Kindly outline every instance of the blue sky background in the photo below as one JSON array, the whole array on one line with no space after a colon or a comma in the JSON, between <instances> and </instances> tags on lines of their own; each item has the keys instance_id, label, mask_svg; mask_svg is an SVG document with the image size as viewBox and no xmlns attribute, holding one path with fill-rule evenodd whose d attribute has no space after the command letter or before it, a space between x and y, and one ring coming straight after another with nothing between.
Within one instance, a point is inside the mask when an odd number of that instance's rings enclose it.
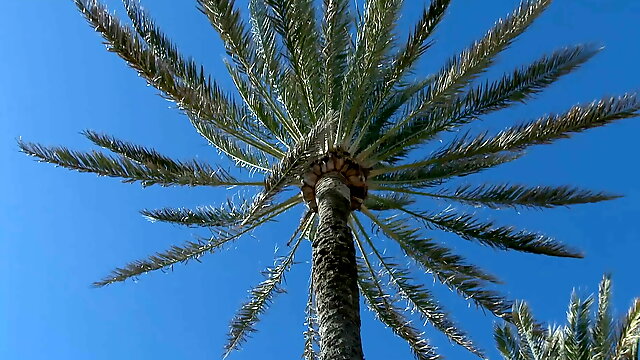
<instances>
[{"instance_id":1,"label":"blue sky background","mask_svg":"<svg viewBox=\"0 0 640 360\"><path fill-rule=\"evenodd\" d=\"M116 56L105 51L101 38L90 29L70 1L9 0L0 2L0 160L2 164L0 214L0 359L216 359L221 355L229 320L246 298L246 291L261 280L260 270L271 264L275 250L284 247L297 212L256 232L222 253L206 256L201 264L179 265L168 275L160 272L141 277L138 281L93 290L89 285L115 267L192 238L196 230L148 222L137 213L139 209L217 204L234 195L236 190L142 187L38 164L17 151L17 137L50 145L61 144L80 150L92 147L78 132L89 128L155 148L180 159L197 158L230 165L189 127L188 120L163 99ZM541 211L478 211L478 215L550 234L586 251L586 260L570 260L492 251L443 234L433 235L504 279L503 291L513 298L528 299L540 321L564 322L564 312L573 286L586 295L594 291L604 271L613 273L615 308L621 315L640 292L638 272L640 197L637 168L639 119L632 119L581 134L550 146L532 148L524 159L466 180L478 182L509 181L528 184L573 184L625 194L623 199L607 203ZM639 89L640 3L630 0L557 0L545 15L502 56L488 78L495 77L556 48L582 42L597 42L607 48L579 71L567 77L526 106L520 106L488 117L473 129L496 129L600 97ZM286 284L289 293L280 296L259 325L259 332L231 359L297 359L302 352L303 310L307 292L309 247L305 245ZM220 59L225 55L217 36L191 1L142 1L165 30L181 47L184 53L196 57L229 91L233 88ZM437 43L423 59L417 77L437 70L448 57L481 36L497 19L517 6L514 0L471 1L455 0L435 37ZM439 286L435 291L491 358L498 359L491 335L493 319ZM367 359L412 358L407 346L363 310L363 338ZM408 0L398 27L402 37L417 19L424 1ZM471 355L450 345L443 337L427 327L428 334L448 359L472 359ZM420 204L427 209L442 209L448 204L426 200ZM111 0L110 7L123 14L120 3Z\"/></svg>"}]
</instances>

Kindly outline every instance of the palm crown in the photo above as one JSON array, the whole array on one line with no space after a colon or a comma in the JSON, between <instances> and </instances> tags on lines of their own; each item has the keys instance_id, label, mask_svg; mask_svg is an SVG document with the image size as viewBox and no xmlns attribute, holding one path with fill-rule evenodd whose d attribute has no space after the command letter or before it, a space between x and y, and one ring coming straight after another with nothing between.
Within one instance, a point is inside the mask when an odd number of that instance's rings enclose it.
<instances>
[{"instance_id":1,"label":"palm crown","mask_svg":"<svg viewBox=\"0 0 640 360\"><path fill-rule=\"evenodd\" d=\"M229 201L220 207L144 210L143 215L154 220L212 229L214 236L180 245L117 269L94 285L104 286L212 253L283 213L306 204L299 226L292 232L290 252L267 270L267 279L251 291L252 296L232 321L227 352L239 347L274 298L302 240L314 240L318 233L316 186L323 175L334 174L348 186L350 201L349 224L358 251L358 289L379 319L408 342L418 359L431 359L439 357L389 293L396 294L424 319L455 342L482 357L482 353L450 318L427 288L413 281L410 270L380 251L365 226L367 222L398 244L402 251L441 283L499 317L510 319L511 302L489 287L498 280L427 236L425 230L436 229L455 233L462 238L499 249L565 257L580 257L580 253L544 235L500 226L451 209L436 211L416 208L416 202L421 196L491 208L547 208L614 199L615 195L569 187L484 184L448 187L446 181L485 170L517 159L529 145L547 144L587 129L639 114L640 104L633 94L607 98L510 127L495 134L457 137L426 157L411 151L489 113L524 102L594 56L600 49L586 44L561 49L492 81L478 83L477 79L510 44L550 5L550 0L523 1L515 11L499 21L483 37L452 58L437 73L419 80L412 73L417 61L431 47L431 36L450 5L448 0L432 0L406 41L397 41L394 29L402 4L402 0L367 0L362 13L354 17L346 0L324 0L322 16L318 16L312 0L250 0L250 23L244 21L232 0L198 0L199 7L222 38L230 60L224 62L237 88L238 96L227 95L199 64L183 56L134 0L124 0L132 26L125 25L96 0L74 0L78 8L113 51L183 111L203 138L248 172L240 179L219 167L194 160L176 161L152 150L88 130L83 134L94 143L116 154L76 151L20 141L20 146L25 153L66 168L139 182L144 186L246 186L260 189L253 199L236 203ZM316 336L314 295L310 290L305 357L314 358ZM297 189L295 196L286 195L289 188Z\"/></svg>"},{"instance_id":2,"label":"palm crown","mask_svg":"<svg viewBox=\"0 0 640 360\"><path fill-rule=\"evenodd\" d=\"M605 275L600 285L595 313L593 319L590 313L594 304L593 297L582 299L573 292L567 313L567 324L563 326L551 326L545 329L535 321L527 304L520 301L513 306L513 325L499 325L495 327L494 336L501 354L508 360L574 360L583 359L606 360L638 360L638 342L640 338L640 299L635 299L628 312L620 321L616 321L611 310L611 276Z\"/></svg>"}]
</instances>

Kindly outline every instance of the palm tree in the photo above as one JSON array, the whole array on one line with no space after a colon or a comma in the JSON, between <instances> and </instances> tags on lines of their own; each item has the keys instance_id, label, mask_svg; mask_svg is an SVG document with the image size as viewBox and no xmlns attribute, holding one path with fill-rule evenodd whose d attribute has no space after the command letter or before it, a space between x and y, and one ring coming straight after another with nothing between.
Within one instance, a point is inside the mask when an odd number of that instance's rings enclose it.
<instances>
[{"instance_id":1,"label":"palm tree","mask_svg":"<svg viewBox=\"0 0 640 360\"><path fill-rule=\"evenodd\" d=\"M404 42L397 42L394 28L402 6L402 0L367 0L361 13L352 11L347 0L324 0L320 17L312 0L250 0L250 21L246 23L232 0L198 0L199 8L222 38L229 58L225 63L239 93L227 95L198 63L182 55L135 0L124 0L132 25L125 25L97 0L75 0L75 4L109 47L186 114L195 128L210 144L233 160L244 173L235 174L198 160L176 161L151 149L91 131L83 132L90 141L114 153L84 152L20 141L22 151L40 160L81 172L90 172L144 185L250 187L258 191L252 199L193 209L170 208L141 211L144 216L154 220L210 229L213 234L120 267L93 285L101 287L213 253L287 211L301 208L301 221L291 236L289 253L266 271L267 278L251 291L251 297L232 320L225 356L242 344L281 287L301 242L308 239L312 246L312 276L307 311L304 358L319 359L362 359L359 300L361 295L380 320L406 341L419 360L440 358L419 329L410 323L401 301L453 341L482 358L482 352L452 320L427 287L413 280L412 271L377 248L368 225L398 244L403 253L414 260L417 268L432 274L437 281L496 316L508 319L512 303L491 287L499 280L427 236L425 231L435 229L455 233L461 238L494 248L563 257L581 257L580 253L544 235L501 226L460 211L415 208L420 197L491 208L547 208L610 200L617 196L578 188L505 184L446 186L447 181L479 172L518 159L530 145L548 144L581 131L638 115L640 104L633 94L603 99L508 128L496 134L464 135L448 142L428 155L414 150L485 115L529 99L594 56L601 49L586 44L560 49L497 79L480 83L476 80L550 4L550 0L523 1L515 11L499 21L483 37L452 58L437 73L417 80L411 75L419 58L430 49L432 35L447 10L449 0L433 0L424 10L418 23Z\"/></svg>"},{"instance_id":2,"label":"palm tree","mask_svg":"<svg viewBox=\"0 0 640 360\"><path fill-rule=\"evenodd\" d=\"M640 298L635 299L626 316L618 323L611 314L611 283L610 276L605 275L599 286L598 301L594 319L590 314L594 301L593 296L583 300L573 292L567 313L567 325L550 327L545 330L535 321L527 304L523 302L514 305L512 314L513 324L496 325L494 333L498 348L503 357L509 360L637 360L640 337Z\"/></svg>"}]
</instances>

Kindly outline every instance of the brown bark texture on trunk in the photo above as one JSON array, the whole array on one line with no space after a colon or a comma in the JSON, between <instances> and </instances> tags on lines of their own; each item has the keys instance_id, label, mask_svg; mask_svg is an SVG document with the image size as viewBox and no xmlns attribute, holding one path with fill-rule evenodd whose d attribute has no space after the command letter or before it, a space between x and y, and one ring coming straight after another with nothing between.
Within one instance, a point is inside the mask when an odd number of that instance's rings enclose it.
<instances>
[{"instance_id":1,"label":"brown bark texture on trunk","mask_svg":"<svg viewBox=\"0 0 640 360\"><path fill-rule=\"evenodd\" d=\"M350 213L350 190L339 175L326 174L316 184L316 196L318 207L319 222L317 234L312 245L313 286L316 299L320 341L320 360L363 360L363 354L360 333L359 291L357 284L357 269L355 248L351 231L347 224Z\"/></svg>"}]
</instances>

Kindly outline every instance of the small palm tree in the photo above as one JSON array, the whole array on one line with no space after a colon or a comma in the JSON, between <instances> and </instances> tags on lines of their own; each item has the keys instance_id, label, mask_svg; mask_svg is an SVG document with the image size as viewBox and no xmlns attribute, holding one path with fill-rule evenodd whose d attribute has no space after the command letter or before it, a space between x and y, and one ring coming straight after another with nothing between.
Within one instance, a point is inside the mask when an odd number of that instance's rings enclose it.
<instances>
[{"instance_id":1,"label":"small palm tree","mask_svg":"<svg viewBox=\"0 0 640 360\"><path fill-rule=\"evenodd\" d=\"M595 318L591 317L590 312L595 300L591 296L583 300L573 293L567 314L567 326L549 327L546 331L535 321L527 304L523 302L514 305L512 315L512 324L496 325L494 336L499 350L503 357L508 360L637 360L640 337L640 298L635 299L623 320L619 322L614 319L610 311L611 291L611 279L606 274L600 284Z\"/></svg>"},{"instance_id":2,"label":"small palm tree","mask_svg":"<svg viewBox=\"0 0 640 360\"><path fill-rule=\"evenodd\" d=\"M300 243L307 238L312 243L312 277L308 306L305 358L314 359L319 346L320 359L362 359L359 301L360 293L381 321L406 340L418 359L435 359L439 357L420 330L411 324L397 299L405 300L424 320L476 355L484 356L426 288L412 280L411 270L379 251L367 225L396 242L417 267L433 275L436 280L498 317L508 318L512 303L490 287L498 280L425 234L425 230L443 230L493 248L564 257L581 257L580 253L544 235L498 225L455 210L416 209L417 200L424 197L491 208L545 208L611 200L615 195L569 187L488 184L447 187L447 181L485 170L518 159L530 145L548 144L581 131L638 115L640 104L634 95L607 98L511 127L493 135L461 136L430 153L412 151L485 115L529 99L594 56L600 48L587 45L564 48L489 82L475 81L514 40L551 4L550 0L523 1L515 11L495 24L483 37L452 58L434 75L416 80L412 73L419 58L429 49L431 36L447 10L450 0L432 0L406 41L397 43L394 30L402 4L402 0L367 0L363 11L355 17L347 0L324 0L322 16L317 16L313 0L250 0L250 24L245 23L233 0L198 0L199 8L222 38L230 61L224 62L237 88L238 96L227 95L199 64L183 56L134 0L124 0L132 26L125 25L97 0L74 0L78 8L113 51L184 112L201 136L247 172L241 179L216 166L194 160L174 161L157 151L88 130L83 134L95 144L116 154L83 152L20 141L23 152L65 168L138 182L145 186L243 186L259 190L253 199L191 210L168 208L141 212L150 219L210 229L215 235L180 245L117 269L94 285L101 287L213 253L287 211L300 208L301 220L291 237L290 252L267 270L267 279L251 291L251 298L233 319L225 355L240 346L280 289L283 278L293 263Z\"/></svg>"}]
</instances>

